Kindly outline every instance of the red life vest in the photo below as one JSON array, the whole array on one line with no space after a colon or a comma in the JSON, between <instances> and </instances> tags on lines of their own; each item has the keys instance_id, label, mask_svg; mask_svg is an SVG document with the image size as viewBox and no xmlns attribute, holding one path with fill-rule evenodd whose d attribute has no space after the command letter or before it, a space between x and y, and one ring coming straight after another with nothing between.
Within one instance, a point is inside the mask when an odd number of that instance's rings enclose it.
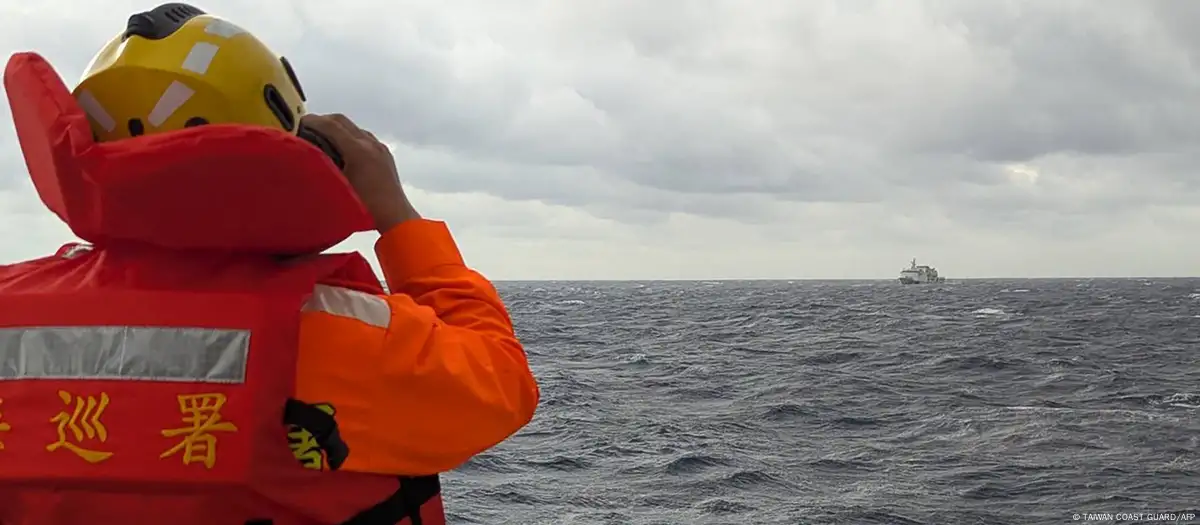
<instances>
[{"instance_id":1,"label":"red life vest","mask_svg":"<svg viewBox=\"0 0 1200 525\"><path fill-rule=\"evenodd\" d=\"M374 272L358 254L307 256L284 261L275 255L317 253L370 226L369 217L338 170L318 149L287 133L241 126L208 126L96 145L85 116L50 65L35 54L17 54L9 60L4 79L19 138L33 181L44 203L95 249L67 246L52 257L0 268L0 525L111 525L141 523L225 525L445 525L437 476L407 477L336 470L348 451L337 437L336 418L292 398L301 308L319 282L331 282L377 293L382 291ZM324 450L326 470L304 468L290 450L286 422L310 436Z\"/></svg>"}]
</instances>

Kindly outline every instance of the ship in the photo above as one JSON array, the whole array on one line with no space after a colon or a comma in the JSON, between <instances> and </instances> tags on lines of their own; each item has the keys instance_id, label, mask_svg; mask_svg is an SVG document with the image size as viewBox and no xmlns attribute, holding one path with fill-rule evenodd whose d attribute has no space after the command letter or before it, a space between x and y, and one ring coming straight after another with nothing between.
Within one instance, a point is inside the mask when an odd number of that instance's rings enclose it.
<instances>
[{"instance_id":1,"label":"ship","mask_svg":"<svg viewBox=\"0 0 1200 525\"><path fill-rule=\"evenodd\" d=\"M919 284L940 283L945 282L945 278L940 276L936 268L925 265L918 266L914 257L911 262L910 267L902 270L898 279L901 284Z\"/></svg>"}]
</instances>

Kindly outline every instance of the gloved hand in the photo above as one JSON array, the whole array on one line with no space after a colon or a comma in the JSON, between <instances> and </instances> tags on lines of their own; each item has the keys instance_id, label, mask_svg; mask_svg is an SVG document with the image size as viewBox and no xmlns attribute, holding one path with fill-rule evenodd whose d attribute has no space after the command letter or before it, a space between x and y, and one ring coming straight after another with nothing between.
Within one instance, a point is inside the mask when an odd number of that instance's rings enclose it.
<instances>
[{"instance_id":1,"label":"gloved hand","mask_svg":"<svg viewBox=\"0 0 1200 525\"><path fill-rule=\"evenodd\" d=\"M400 182L394 159L389 149L370 132L359 127L343 114L318 115L310 114L303 117L302 125L307 126L324 136L340 153L345 164L343 172L375 222L376 229L382 234L403 221L421 218L408 199Z\"/></svg>"}]
</instances>

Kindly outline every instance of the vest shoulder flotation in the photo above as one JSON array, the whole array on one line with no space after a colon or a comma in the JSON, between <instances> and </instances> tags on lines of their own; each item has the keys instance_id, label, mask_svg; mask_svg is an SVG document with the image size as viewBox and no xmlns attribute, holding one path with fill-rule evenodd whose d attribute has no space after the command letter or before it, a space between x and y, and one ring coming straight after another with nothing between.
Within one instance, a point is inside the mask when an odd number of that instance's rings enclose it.
<instances>
[{"instance_id":1,"label":"vest shoulder flotation","mask_svg":"<svg viewBox=\"0 0 1200 525\"><path fill-rule=\"evenodd\" d=\"M32 180L43 203L84 240L100 245L115 241L136 241L167 248L282 254L318 253L335 245L356 232L372 229L371 219L336 166L321 150L304 140L280 130L242 125L208 125L107 143L95 143L86 114L49 63L35 53L17 53L9 59L3 78L18 138Z\"/></svg>"},{"instance_id":2,"label":"vest shoulder flotation","mask_svg":"<svg viewBox=\"0 0 1200 525\"><path fill-rule=\"evenodd\" d=\"M358 254L319 256L283 263L268 257L221 258L136 248L83 250L64 248L59 256L0 268L0 466L0 522L9 525L114 525L132 523L318 525L445 525L437 477L407 478L304 468L289 448L286 423L311 430L319 443L336 435L336 419L307 418L290 396L294 389L300 313L315 284L329 278L347 282L368 266Z\"/></svg>"}]
</instances>

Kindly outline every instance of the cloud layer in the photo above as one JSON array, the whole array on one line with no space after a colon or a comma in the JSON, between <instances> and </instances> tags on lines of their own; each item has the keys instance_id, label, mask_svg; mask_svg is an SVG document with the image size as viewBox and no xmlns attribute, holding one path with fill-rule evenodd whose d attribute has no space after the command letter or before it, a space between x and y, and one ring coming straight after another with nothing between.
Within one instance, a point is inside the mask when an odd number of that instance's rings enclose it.
<instances>
[{"instance_id":1,"label":"cloud layer","mask_svg":"<svg viewBox=\"0 0 1200 525\"><path fill-rule=\"evenodd\" d=\"M776 1L661 0L657 2L414 1L330 3L277 0L250 4L215 0L200 6L254 31L293 62L316 111L342 111L391 142L419 210L450 223L471 263L495 278L892 277L911 255L933 263L951 277L999 275L1194 275L1200 214L1200 49L1200 4L1168 1ZM29 4L0 0L0 42L7 51L35 49L51 59L70 83L130 13L153 6L130 2ZM9 124L0 135L1 260L31 257L53 249L68 233L33 200ZM346 247L369 250L370 236L360 236Z\"/></svg>"}]
</instances>

